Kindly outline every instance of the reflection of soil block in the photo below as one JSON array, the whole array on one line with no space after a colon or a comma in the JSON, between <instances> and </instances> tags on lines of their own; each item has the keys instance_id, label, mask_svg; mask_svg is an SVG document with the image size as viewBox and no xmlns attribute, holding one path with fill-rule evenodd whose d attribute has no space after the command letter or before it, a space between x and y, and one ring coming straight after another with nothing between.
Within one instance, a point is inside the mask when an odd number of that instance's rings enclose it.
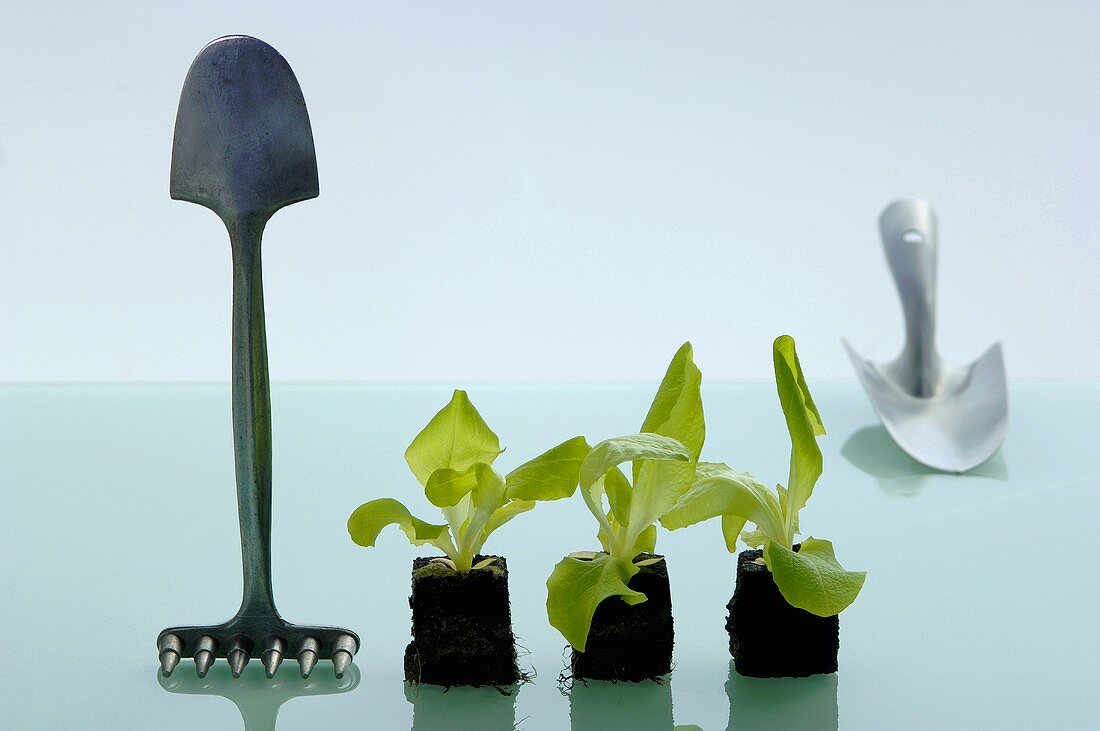
<instances>
[{"instance_id":1,"label":"reflection of soil block","mask_svg":"<svg viewBox=\"0 0 1100 731\"><path fill-rule=\"evenodd\" d=\"M839 616L820 617L788 604L777 588L770 572L762 561L762 550L746 550L739 554L735 594L727 606L729 613L726 626L730 636L730 650L738 674L755 677L797 677L836 672L838 668L839 632Z\"/></svg>"},{"instance_id":2,"label":"reflection of soil block","mask_svg":"<svg viewBox=\"0 0 1100 731\"><path fill-rule=\"evenodd\" d=\"M430 685L404 685L406 699L413 704L413 717L411 731L513 731L516 727L516 715L515 708L520 685L508 689L503 693L492 687L450 687L446 688ZM377 727L368 722L359 727L369 729ZM334 724L324 728L336 728Z\"/></svg>"},{"instance_id":3,"label":"reflection of soil block","mask_svg":"<svg viewBox=\"0 0 1100 731\"><path fill-rule=\"evenodd\" d=\"M610 597L599 604L594 615L584 653L573 650L571 668L574 679L587 679L640 681L670 673L673 647L673 623L669 582L665 560L662 556L657 563L641 567L628 583L629 588L647 595L647 601L631 606L617 597ZM635 558L635 562L655 557L649 554L642 554Z\"/></svg>"},{"instance_id":4,"label":"reflection of soil block","mask_svg":"<svg viewBox=\"0 0 1100 731\"><path fill-rule=\"evenodd\" d=\"M426 683L446 686L463 685L512 685L520 679L511 625L506 560L498 557L486 568L460 574L441 562L419 557L413 561L411 606L412 610L412 642L406 647L404 663L406 680L411 683ZM487 557L477 556L475 563Z\"/></svg>"},{"instance_id":5,"label":"reflection of soil block","mask_svg":"<svg viewBox=\"0 0 1100 731\"><path fill-rule=\"evenodd\" d=\"M798 678L745 678L734 671L732 661L725 687L730 709L727 729L789 729L797 731L839 731L838 689L838 674L834 673Z\"/></svg>"},{"instance_id":6,"label":"reflection of soil block","mask_svg":"<svg viewBox=\"0 0 1100 731\"><path fill-rule=\"evenodd\" d=\"M574 731L674 731L673 701L671 685L667 683L591 683L580 682L574 683L569 692L570 728Z\"/></svg>"}]
</instances>

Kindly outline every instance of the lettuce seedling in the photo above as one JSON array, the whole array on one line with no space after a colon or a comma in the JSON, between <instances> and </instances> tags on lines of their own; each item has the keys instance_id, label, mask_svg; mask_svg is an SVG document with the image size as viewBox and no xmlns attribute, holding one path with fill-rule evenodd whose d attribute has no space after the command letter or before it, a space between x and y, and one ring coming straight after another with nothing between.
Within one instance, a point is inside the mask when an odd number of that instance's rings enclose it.
<instances>
[{"instance_id":1,"label":"lettuce seedling","mask_svg":"<svg viewBox=\"0 0 1100 731\"><path fill-rule=\"evenodd\" d=\"M567 440L503 476L493 468L493 462L502 452L498 439L469 400L465 391L456 390L449 404L437 413L406 450L405 458L414 475L424 488L427 499L442 510L446 524L432 524L414 517L401 502L388 498L376 499L362 505L353 512L348 521L348 531L353 541L362 546L373 547L381 530L391 524L399 526L413 545L431 544L446 554L444 561L457 571L466 572L488 566L492 558L473 564L490 534L520 513L531 510L537 500L554 500L570 497L575 491L582 463L590 448L583 436Z\"/></svg>"},{"instance_id":2,"label":"lettuce seedling","mask_svg":"<svg viewBox=\"0 0 1100 731\"><path fill-rule=\"evenodd\" d=\"M599 525L598 538L603 551L572 553L556 565L547 582L547 610L551 625L558 629L572 646L583 653L597 606L607 598L619 597L631 606L646 601L645 595L627 587L640 566L660 559L635 562L637 555L654 551L656 539L656 523L694 483L695 466L704 442L705 428L700 392L701 373L693 362L691 343L685 343L674 356L639 433L599 442L585 457L579 473L579 488L585 503ZM628 479L618 466L630 461L632 480Z\"/></svg>"},{"instance_id":3,"label":"lettuce seedling","mask_svg":"<svg viewBox=\"0 0 1100 731\"><path fill-rule=\"evenodd\" d=\"M794 540L799 531L798 513L807 503L822 472L822 455L816 438L825 433L820 416L810 394L796 353L794 340L789 336L781 336L773 343L773 359L778 394L792 443L788 484L773 493L749 473L734 471L724 464L702 463L698 465L695 483L661 519L663 527L674 530L722 515L722 527L727 549L736 554L738 536L751 547L763 547L763 558L784 599L793 606L824 617L837 614L853 602L863 585L866 573L845 571L835 558L832 542L811 537L802 540L799 550L794 551ZM756 530L742 532L747 522L755 523Z\"/></svg>"}]
</instances>

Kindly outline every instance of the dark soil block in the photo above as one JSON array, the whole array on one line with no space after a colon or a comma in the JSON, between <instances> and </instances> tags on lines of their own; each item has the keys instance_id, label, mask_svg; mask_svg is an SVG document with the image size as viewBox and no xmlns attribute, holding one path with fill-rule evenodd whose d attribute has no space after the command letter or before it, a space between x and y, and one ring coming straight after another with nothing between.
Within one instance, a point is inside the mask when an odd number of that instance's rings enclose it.
<instances>
[{"instance_id":1,"label":"dark soil block","mask_svg":"<svg viewBox=\"0 0 1100 731\"><path fill-rule=\"evenodd\" d=\"M661 558L657 563L641 567L628 583L629 588L646 594L647 601L631 606L618 597L610 597L599 604L594 615L584 652L572 651L571 671L574 679L641 681L670 673L674 636L669 579L664 558L644 553L635 558L635 562L653 558Z\"/></svg>"},{"instance_id":2,"label":"dark soil block","mask_svg":"<svg viewBox=\"0 0 1100 731\"><path fill-rule=\"evenodd\" d=\"M838 668L839 634L839 616L821 617L788 604L775 584L771 573L762 562L762 549L743 551L738 557L735 594L727 606L729 612L726 627L730 637L730 650L738 674L753 677L799 677L836 672Z\"/></svg>"},{"instance_id":3,"label":"dark soil block","mask_svg":"<svg viewBox=\"0 0 1100 731\"><path fill-rule=\"evenodd\" d=\"M406 648L404 661L406 682L447 686L468 685L510 686L520 680L510 616L506 560L500 557L487 567L460 574L445 564L425 558L414 559L410 605L412 609L412 641ZM475 563L486 557L477 556Z\"/></svg>"}]
</instances>

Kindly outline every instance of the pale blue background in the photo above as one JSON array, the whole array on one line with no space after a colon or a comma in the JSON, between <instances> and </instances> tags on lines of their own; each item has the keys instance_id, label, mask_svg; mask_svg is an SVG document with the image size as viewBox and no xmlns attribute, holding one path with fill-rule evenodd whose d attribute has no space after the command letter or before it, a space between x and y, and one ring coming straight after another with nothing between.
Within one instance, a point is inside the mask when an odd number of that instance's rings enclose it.
<instances>
[{"instance_id":1,"label":"pale blue background","mask_svg":"<svg viewBox=\"0 0 1100 731\"><path fill-rule=\"evenodd\" d=\"M654 380L679 342L692 339L707 378L769 376L769 342L781 331L793 333L812 377L852 375L837 338L846 334L869 358L886 359L900 346L900 315L878 244L875 217L894 196L924 196L941 214L941 350L952 363L973 359L992 341L1003 338L1011 376L1100 377L1096 235L1100 221L1100 4L1027 0L807 2L186 2L45 3L11 0L0 24L0 381L223 380L228 376L229 258L226 239L214 214L166 195L172 128L180 87L191 60L204 43L226 33L251 33L283 52L301 81L315 128L322 197L279 213L268 229L265 257L272 370L275 380Z\"/></svg>"}]
</instances>

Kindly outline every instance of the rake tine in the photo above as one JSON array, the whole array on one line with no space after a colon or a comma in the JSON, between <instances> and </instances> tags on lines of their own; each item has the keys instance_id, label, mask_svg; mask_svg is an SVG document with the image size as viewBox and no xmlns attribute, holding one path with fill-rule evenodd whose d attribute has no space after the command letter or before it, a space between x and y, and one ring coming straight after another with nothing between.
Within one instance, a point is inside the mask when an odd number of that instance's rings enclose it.
<instances>
[{"instance_id":1,"label":"rake tine","mask_svg":"<svg viewBox=\"0 0 1100 731\"><path fill-rule=\"evenodd\" d=\"M298 661L300 665L301 675L303 679L308 678L312 671L317 661L320 650L320 645L317 639L310 637L302 638L298 651Z\"/></svg>"},{"instance_id":2,"label":"rake tine","mask_svg":"<svg viewBox=\"0 0 1100 731\"><path fill-rule=\"evenodd\" d=\"M208 671L214 660L214 653L217 648L217 641L212 637L208 635L202 637L198 642L194 656L197 674L199 678L205 678Z\"/></svg>"},{"instance_id":3,"label":"rake tine","mask_svg":"<svg viewBox=\"0 0 1100 731\"><path fill-rule=\"evenodd\" d=\"M336 641L332 656L333 665L336 679L342 678L352 659L356 644L354 639L348 635L341 635Z\"/></svg>"},{"instance_id":4,"label":"rake tine","mask_svg":"<svg viewBox=\"0 0 1100 731\"><path fill-rule=\"evenodd\" d=\"M161 670L164 677L170 677L180 659L182 651L182 643L179 637L174 634L167 634L161 639L159 651L161 666Z\"/></svg>"},{"instance_id":5,"label":"rake tine","mask_svg":"<svg viewBox=\"0 0 1100 731\"><path fill-rule=\"evenodd\" d=\"M261 659L264 665L267 678L273 678L282 662L285 649L285 644L282 639L275 637L268 639L265 643L264 648L261 654Z\"/></svg>"}]
</instances>

